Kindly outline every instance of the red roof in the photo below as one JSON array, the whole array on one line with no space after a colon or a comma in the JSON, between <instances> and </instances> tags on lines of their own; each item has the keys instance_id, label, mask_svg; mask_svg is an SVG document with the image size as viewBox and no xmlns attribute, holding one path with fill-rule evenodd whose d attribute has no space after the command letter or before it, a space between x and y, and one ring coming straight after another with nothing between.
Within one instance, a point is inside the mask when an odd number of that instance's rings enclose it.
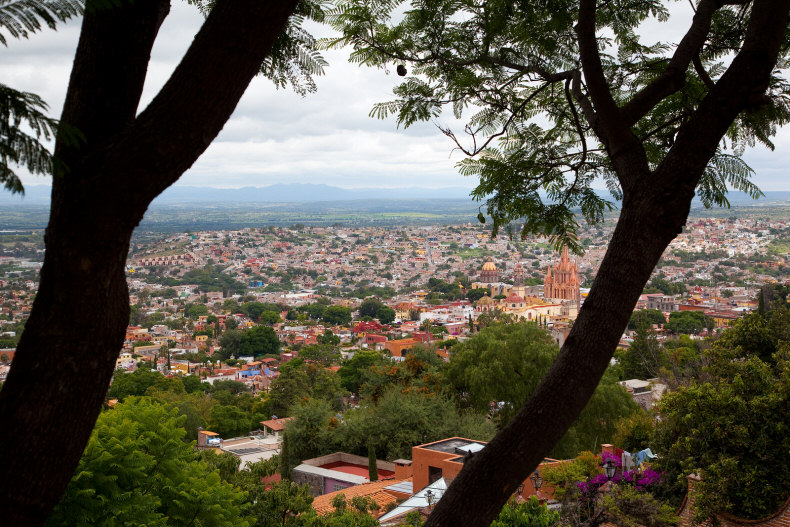
<instances>
[{"instance_id":1,"label":"red roof","mask_svg":"<svg viewBox=\"0 0 790 527\"><path fill-rule=\"evenodd\" d=\"M274 431L282 431L287 423L294 419L293 417L287 417L289 418L275 419L260 422L262 425Z\"/></svg>"}]
</instances>

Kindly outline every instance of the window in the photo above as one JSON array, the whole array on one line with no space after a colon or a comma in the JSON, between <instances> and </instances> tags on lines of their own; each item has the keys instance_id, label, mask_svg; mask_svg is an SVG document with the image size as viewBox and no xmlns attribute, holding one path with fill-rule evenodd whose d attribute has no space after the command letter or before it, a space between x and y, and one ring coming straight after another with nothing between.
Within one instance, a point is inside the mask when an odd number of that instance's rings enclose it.
<instances>
[{"instance_id":1,"label":"window","mask_svg":"<svg viewBox=\"0 0 790 527\"><path fill-rule=\"evenodd\" d=\"M434 482L441 478L442 476L442 469L437 467L429 466L429 484Z\"/></svg>"},{"instance_id":2,"label":"window","mask_svg":"<svg viewBox=\"0 0 790 527\"><path fill-rule=\"evenodd\" d=\"M335 483L333 486L333 491L338 491L347 488L347 487L341 484Z\"/></svg>"}]
</instances>

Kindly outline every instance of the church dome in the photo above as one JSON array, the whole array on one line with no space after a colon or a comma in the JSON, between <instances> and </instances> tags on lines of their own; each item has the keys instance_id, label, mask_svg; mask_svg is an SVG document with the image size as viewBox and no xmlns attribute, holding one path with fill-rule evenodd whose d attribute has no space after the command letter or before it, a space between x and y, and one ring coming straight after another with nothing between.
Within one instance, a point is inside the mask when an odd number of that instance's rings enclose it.
<instances>
[{"instance_id":1,"label":"church dome","mask_svg":"<svg viewBox=\"0 0 790 527\"><path fill-rule=\"evenodd\" d=\"M476 303L476 305L490 305L494 303L493 299L489 296L487 295L483 295Z\"/></svg>"},{"instance_id":2,"label":"church dome","mask_svg":"<svg viewBox=\"0 0 790 527\"><path fill-rule=\"evenodd\" d=\"M512 295L507 296L504 301L506 303L523 303L524 299L521 297L515 294L510 294Z\"/></svg>"},{"instance_id":3,"label":"church dome","mask_svg":"<svg viewBox=\"0 0 790 527\"><path fill-rule=\"evenodd\" d=\"M495 271L496 267L492 260L489 258L484 264L482 267L483 272L484 271Z\"/></svg>"}]
</instances>

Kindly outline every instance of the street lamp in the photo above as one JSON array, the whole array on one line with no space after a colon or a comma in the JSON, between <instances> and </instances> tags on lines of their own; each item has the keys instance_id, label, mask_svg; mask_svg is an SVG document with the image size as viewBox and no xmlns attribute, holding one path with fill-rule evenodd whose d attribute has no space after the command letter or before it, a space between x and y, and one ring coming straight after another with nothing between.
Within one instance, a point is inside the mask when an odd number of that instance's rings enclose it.
<instances>
[{"instance_id":1,"label":"street lamp","mask_svg":"<svg viewBox=\"0 0 790 527\"><path fill-rule=\"evenodd\" d=\"M616 472L616 463L612 459L608 459L604 464L604 469L607 479L610 480L613 478Z\"/></svg>"},{"instance_id":2,"label":"street lamp","mask_svg":"<svg viewBox=\"0 0 790 527\"><path fill-rule=\"evenodd\" d=\"M536 491L536 494L538 494L539 490L542 485L543 480L541 478L538 470L536 470L530 478Z\"/></svg>"},{"instance_id":3,"label":"street lamp","mask_svg":"<svg viewBox=\"0 0 790 527\"><path fill-rule=\"evenodd\" d=\"M428 504L429 509L430 509L435 497L433 492L430 488L425 493L425 498Z\"/></svg>"}]
</instances>

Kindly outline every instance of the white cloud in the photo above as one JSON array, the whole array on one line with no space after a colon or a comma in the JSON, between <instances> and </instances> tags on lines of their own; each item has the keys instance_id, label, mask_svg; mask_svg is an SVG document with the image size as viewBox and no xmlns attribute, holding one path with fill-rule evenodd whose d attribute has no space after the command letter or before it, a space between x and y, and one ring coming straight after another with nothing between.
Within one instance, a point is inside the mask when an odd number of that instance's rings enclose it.
<instances>
[{"instance_id":1,"label":"white cloud","mask_svg":"<svg viewBox=\"0 0 790 527\"><path fill-rule=\"evenodd\" d=\"M317 78L318 92L302 98L289 90L276 90L268 80L260 78L254 80L235 112L215 142L180 181L180 185L257 186L293 182L326 183L345 187L444 186L474 186L474 180L460 176L454 166L462 155L453 152L453 144L430 123L421 123L408 129L398 129L394 118L379 120L367 116L374 103L392 99L392 89L401 79L393 73L347 63L347 51L336 50L324 53L330 63L325 76ZM26 41L11 42L8 49L1 50L0 75L6 85L40 94L50 105L53 116L60 114L79 31L79 20L61 26L58 32L43 32ZM154 48L141 105L141 110L162 86L190 43L204 18L192 7L182 2L174 4ZM776 140L777 152L756 149L747 152L746 159L756 171L755 182L765 190L789 189L785 169L790 163L790 132L782 130ZM645 24L644 29L652 40L670 38L677 41L685 30L683 23ZM689 18L684 2L669 5L673 12ZM40 184L42 179L24 178L28 184Z\"/></svg>"}]
</instances>

